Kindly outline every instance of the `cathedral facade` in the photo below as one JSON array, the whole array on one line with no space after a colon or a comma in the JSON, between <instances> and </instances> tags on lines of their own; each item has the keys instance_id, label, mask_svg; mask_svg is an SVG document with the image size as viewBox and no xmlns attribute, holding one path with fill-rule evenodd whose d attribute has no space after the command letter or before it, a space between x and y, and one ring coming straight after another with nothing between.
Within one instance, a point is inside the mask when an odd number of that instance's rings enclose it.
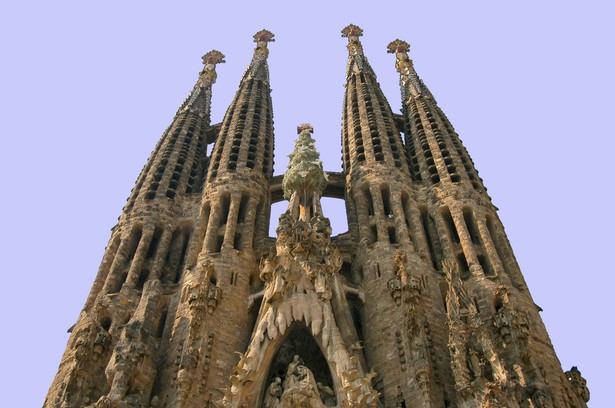
<instances>
[{"instance_id":1,"label":"cathedral facade","mask_svg":"<svg viewBox=\"0 0 615 408\"><path fill-rule=\"evenodd\" d=\"M204 66L195 85L159 141L138 178L109 241L89 296L75 325L43 407L51 408L206 407L262 407L571 408L586 408L590 393L577 367L563 371L521 272L495 208L461 140L414 68L406 41L396 40L387 45L400 77L402 99L401 114L393 113L359 42L363 30L351 24L341 32L348 42L348 60L342 112L342 173L324 172L315 147L312 126L298 123L298 137L285 175L273 176L273 113L267 58L274 35L265 29L254 34L255 52L221 124L210 124L212 87L216 80L216 65L225 61L223 53L213 50L203 57ZM335 236L320 201L324 196L345 199L348 231ZM278 221L275 238L268 235L271 204L286 200L289 205Z\"/></svg>"}]
</instances>

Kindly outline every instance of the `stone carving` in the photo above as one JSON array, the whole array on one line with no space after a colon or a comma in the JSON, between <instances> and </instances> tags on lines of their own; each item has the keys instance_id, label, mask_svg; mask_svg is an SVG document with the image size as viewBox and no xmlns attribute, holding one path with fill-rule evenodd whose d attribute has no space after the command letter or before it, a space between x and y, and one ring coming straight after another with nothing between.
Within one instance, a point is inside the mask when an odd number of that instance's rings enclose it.
<instances>
[{"instance_id":1,"label":"stone carving","mask_svg":"<svg viewBox=\"0 0 615 408\"><path fill-rule=\"evenodd\" d=\"M569 382L572 389L577 396L581 398L584 402L588 402L590 398L590 393L588 388L587 383L576 366L573 366L570 370L565 372L565 375Z\"/></svg>"},{"instance_id":2,"label":"stone carving","mask_svg":"<svg viewBox=\"0 0 615 408\"><path fill-rule=\"evenodd\" d=\"M199 355L199 351L192 347L188 347L186 351L182 355L180 362L180 368L177 375L177 382L176 382L178 398L178 402L181 406L185 401L189 392L193 375L198 363Z\"/></svg>"},{"instance_id":3,"label":"stone carving","mask_svg":"<svg viewBox=\"0 0 615 408\"><path fill-rule=\"evenodd\" d=\"M404 302L409 303L413 308L418 303L421 291L420 284L420 279L414 276L409 275L406 269L407 256L403 251L398 250L394 259L394 263L396 266L396 276L387 282L387 286L395 303L399 306L402 302L402 297Z\"/></svg>"},{"instance_id":4,"label":"stone carving","mask_svg":"<svg viewBox=\"0 0 615 408\"><path fill-rule=\"evenodd\" d=\"M207 309L209 314L213 313L218 303L218 302L222 295L222 291L216 284L210 283L208 288L207 297Z\"/></svg>"},{"instance_id":5,"label":"stone carving","mask_svg":"<svg viewBox=\"0 0 615 408\"><path fill-rule=\"evenodd\" d=\"M508 309L507 307L501 307L494 315L493 319L493 323L497 329L504 342L509 343L511 339L511 321Z\"/></svg>"},{"instance_id":6,"label":"stone carving","mask_svg":"<svg viewBox=\"0 0 615 408\"><path fill-rule=\"evenodd\" d=\"M279 377L275 377L272 383L268 387L263 404L264 408L278 408L280 405L283 390L282 385L281 379Z\"/></svg>"},{"instance_id":7,"label":"stone carving","mask_svg":"<svg viewBox=\"0 0 615 408\"><path fill-rule=\"evenodd\" d=\"M147 372L150 371L144 364L144 359L147 354L147 350L144 344L145 336L140 322L133 322L127 324L123 329L122 337L106 370L107 379L110 385L109 399L114 400L123 400L129 393L135 395L134 399L140 399L141 395L147 382Z\"/></svg>"},{"instance_id":8,"label":"stone carving","mask_svg":"<svg viewBox=\"0 0 615 408\"><path fill-rule=\"evenodd\" d=\"M481 319L474 303L468 294L456 270L456 264L452 261L443 262L444 272L449 286L446 299L449 331L449 348L451 359L451 364L455 380L455 387L461 400L471 400L482 401L482 407L509 407L510 395L515 392L516 386L514 380L509 375L494 345L487 325ZM507 317L507 313L501 315Z\"/></svg>"},{"instance_id":9,"label":"stone carving","mask_svg":"<svg viewBox=\"0 0 615 408\"><path fill-rule=\"evenodd\" d=\"M267 389L264 400L263 406L266 408L289 408L293 407L322 408L334 405L326 405L331 403L331 397L335 401L334 394L331 388L315 381L312 371L304 365L302 359L296 354L292 362L289 364L284 382L279 377L275 377ZM321 389L325 395L321 396Z\"/></svg>"},{"instance_id":10,"label":"stone carving","mask_svg":"<svg viewBox=\"0 0 615 408\"><path fill-rule=\"evenodd\" d=\"M442 262L443 268L448 286L448 292L446 297L447 311L450 320L460 320L469 316L476 316L476 307L468 295L458 272L456 262L452 260L446 260Z\"/></svg>"},{"instance_id":11,"label":"stone carving","mask_svg":"<svg viewBox=\"0 0 615 408\"><path fill-rule=\"evenodd\" d=\"M387 287L396 305L401 305L402 299L402 289L401 282L398 276L394 276L396 277L390 279L387 283Z\"/></svg>"}]
</instances>

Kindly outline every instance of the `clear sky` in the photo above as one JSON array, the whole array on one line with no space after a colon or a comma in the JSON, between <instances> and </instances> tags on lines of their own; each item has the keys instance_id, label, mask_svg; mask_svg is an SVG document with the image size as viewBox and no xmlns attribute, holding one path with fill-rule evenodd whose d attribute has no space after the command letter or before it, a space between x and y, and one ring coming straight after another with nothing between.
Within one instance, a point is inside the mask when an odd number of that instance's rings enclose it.
<instances>
[{"instance_id":1,"label":"clear sky","mask_svg":"<svg viewBox=\"0 0 615 408\"><path fill-rule=\"evenodd\" d=\"M194 84L205 52L216 48L226 54L227 63L218 67L218 81L214 86L212 123L220 122L253 51L252 34L264 27L277 34L269 58L274 101L276 174L284 172L299 123L312 122L326 170L341 171L340 119L347 52L339 31L351 21L364 29L363 47L395 112L401 107L394 57L386 52L387 43L398 37L411 43L415 67L459 133L492 196L536 303L544 309L542 315L564 369L578 364L592 391L591 407L612 407L609 388L612 369L614 261L613 183L613 71L613 12L609 1L332 1L273 1L244 3L231 1L123 2L20 1L0 5L0 81L2 205L1 262L4 282L0 306L3 313L0 407L41 407L68 339L67 329L75 322L94 278L111 230L149 153ZM336 222L345 218L339 204L328 203L324 210ZM335 223L336 233L345 227Z\"/></svg>"}]
</instances>

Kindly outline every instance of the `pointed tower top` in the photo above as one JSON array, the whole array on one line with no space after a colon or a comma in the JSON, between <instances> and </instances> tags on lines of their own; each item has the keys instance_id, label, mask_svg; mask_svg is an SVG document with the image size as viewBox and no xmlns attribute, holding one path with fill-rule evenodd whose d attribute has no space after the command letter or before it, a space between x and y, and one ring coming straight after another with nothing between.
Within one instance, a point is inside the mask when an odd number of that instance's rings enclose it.
<instances>
[{"instance_id":1,"label":"pointed tower top","mask_svg":"<svg viewBox=\"0 0 615 408\"><path fill-rule=\"evenodd\" d=\"M269 54L267 43L275 41L273 33L264 29L254 34L253 38L257 45L254 51L253 58L242 79L242 82L250 78L256 78L268 82L269 78L268 69L266 61Z\"/></svg>"},{"instance_id":2,"label":"pointed tower top","mask_svg":"<svg viewBox=\"0 0 615 408\"><path fill-rule=\"evenodd\" d=\"M347 47L349 52L349 56L358 55L363 55L363 49L359 37L363 35L363 30L359 27L353 24L349 24L348 26L344 28L341 32L343 37L348 38L349 42Z\"/></svg>"},{"instance_id":3,"label":"pointed tower top","mask_svg":"<svg viewBox=\"0 0 615 408\"><path fill-rule=\"evenodd\" d=\"M297 127L299 135L295 143L293 153L289 155L290 161L286 172L283 179L283 187L285 198L290 199L295 192L306 199L314 194L320 195L326 186L327 182L327 178L324 172L320 156L315 147L315 142L311 135L313 128L310 124L304 123Z\"/></svg>"},{"instance_id":4,"label":"pointed tower top","mask_svg":"<svg viewBox=\"0 0 615 408\"><path fill-rule=\"evenodd\" d=\"M400 74L400 83L404 99L410 96L417 96L422 94L429 97L430 95L419 78L414 68L413 61L409 58L408 53L410 50L410 44L405 41L397 39L388 44L387 48L387 52L397 55L395 65L397 70Z\"/></svg>"},{"instance_id":5,"label":"pointed tower top","mask_svg":"<svg viewBox=\"0 0 615 408\"><path fill-rule=\"evenodd\" d=\"M217 50L211 50L202 57L204 67L199 73L197 81L189 95L181 106L177 112L178 113L191 109L203 112L208 118L210 113L211 93L212 85L216 82L217 76L215 69L216 65L225 62L224 58L225 58L224 54Z\"/></svg>"},{"instance_id":6,"label":"pointed tower top","mask_svg":"<svg viewBox=\"0 0 615 408\"><path fill-rule=\"evenodd\" d=\"M217 75L215 71L215 66L220 63L225 63L224 57L225 58L224 54L217 50L212 50L205 54L202 58L204 66L203 70L199 74L199 79L197 85L201 87L211 86L216 81Z\"/></svg>"},{"instance_id":7,"label":"pointed tower top","mask_svg":"<svg viewBox=\"0 0 615 408\"><path fill-rule=\"evenodd\" d=\"M398 72L402 75L410 75L410 73L414 71L413 61L409 58L408 53L410 50L410 45L405 41L397 39L388 44L387 49L387 53L394 53L396 56L396 68Z\"/></svg>"}]
</instances>

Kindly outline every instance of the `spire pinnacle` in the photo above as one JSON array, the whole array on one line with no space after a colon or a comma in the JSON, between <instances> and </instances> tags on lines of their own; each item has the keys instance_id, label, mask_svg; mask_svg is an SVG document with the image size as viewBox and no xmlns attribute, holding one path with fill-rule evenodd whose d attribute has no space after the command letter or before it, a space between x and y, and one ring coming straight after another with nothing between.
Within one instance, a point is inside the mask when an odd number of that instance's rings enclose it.
<instances>
[{"instance_id":1,"label":"spire pinnacle","mask_svg":"<svg viewBox=\"0 0 615 408\"><path fill-rule=\"evenodd\" d=\"M405 41L397 39L388 44L387 49L387 53L392 53L396 55L396 68L398 72L402 75L409 75L414 69L412 60L409 58L408 53L410 50L410 44Z\"/></svg>"},{"instance_id":2,"label":"spire pinnacle","mask_svg":"<svg viewBox=\"0 0 615 408\"><path fill-rule=\"evenodd\" d=\"M423 85L418 76L414 68L413 61L409 58L408 53L410 50L410 44L405 41L398 39L396 39L387 45L387 52L390 53L395 54L396 58L395 66L401 77L400 82L402 89L402 95L405 98L411 95L416 96L424 93Z\"/></svg>"},{"instance_id":3,"label":"spire pinnacle","mask_svg":"<svg viewBox=\"0 0 615 408\"><path fill-rule=\"evenodd\" d=\"M267 63L266 61L269 54L267 43L275 41L273 32L263 29L253 35L254 42L257 44L254 50L253 58L242 79L242 84L246 79L254 78L269 82L269 77Z\"/></svg>"},{"instance_id":4,"label":"spire pinnacle","mask_svg":"<svg viewBox=\"0 0 615 408\"><path fill-rule=\"evenodd\" d=\"M349 43L347 47L349 52L349 56L363 55L363 49L359 37L363 35L363 31L358 25L350 24L341 31L342 37L348 38Z\"/></svg>"},{"instance_id":5,"label":"spire pinnacle","mask_svg":"<svg viewBox=\"0 0 615 408\"><path fill-rule=\"evenodd\" d=\"M225 63L224 57L225 58L224 54L217 50L211 50L202 57L203 62L204 66L203 70L199 74L198 86L203 87L210 86L216 81L217 75L215 71L215 66L220 63Z\"/></svg>"},{"instance_id":6,"label":"spire pinnacle","mask_svg":"<svg viewBox=\"0 0 615 408\"><path fill-rule=\"evenodd\" d=\"M254 56L253 61L258 60L262 60L267 58L269 52L267 46L269 42L275 42L274 36L276 36L271 32L265 29L263 29L256 33L253 37L257 45L254 52Z\"/></svg>"}]
</instances>

